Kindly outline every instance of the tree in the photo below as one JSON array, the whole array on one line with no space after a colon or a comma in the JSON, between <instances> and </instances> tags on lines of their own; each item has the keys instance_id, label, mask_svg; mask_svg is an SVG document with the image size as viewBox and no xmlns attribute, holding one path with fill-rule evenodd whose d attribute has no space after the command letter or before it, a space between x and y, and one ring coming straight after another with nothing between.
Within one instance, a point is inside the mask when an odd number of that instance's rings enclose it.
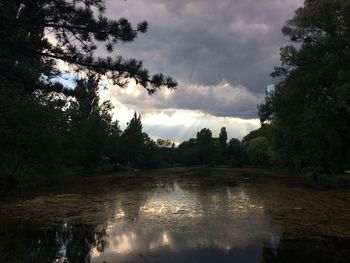
<instances>
[{"instance_id":1,"label":"tree","mask_svg":"<svg viewBox=\"0 0 350 263\"><path fill-rule=\"evenodd\" d=\"M154 168L158 168L164 165L164 160L165 156L161 155L160 149L154 141L149 137L147 133L144 133L145 142L144 147L143 158L144 162L138 165L142 168L146 168L150 169Z\"/></svg>"},{"instance_id":2,"label":"tree","mask_svg":"<svg viewBox=\"0 0 350 263\"><path fill-rule=\"evenodd\" d=\"M281 31L299 46L290 45L281 49L281 67L276 67L272 75L277 81L275 93L267 95L265 103L259 106L259 113L262 123L271 123L273 127L272 146L277 153L281 156L285 166L301 169L306 168L312 168L318 170L322 173L333 174L343 172L349 152L350 138L350 64L349 56L350 22L349 16L350 6L347 1L333 0L306 0L304 6L297 10L294 17L288 21Z\"/></svg>"},{"instance_id":3,"label":"tree","mask_svg":"<svg viewBox=\"0 0 350 263\"><path fill-rule=\"evenodd\" d=\"M65 152L63 146L68 130L67 124L68 120L66 113L62 109L63 105L62 101L49 98L45 95L38 93L35 97L22 100L20 104L22 107L14 109L10 114L3 114L0 118L0 161L0 165L1 169L0 174L6 176L8 183L12 186L19 182L25 185L32 184L31 178L39 178L45 175L45 180L51 182L54 180L53 175L61 171ZM22 172L26 169L26 175ZM4 97L0 99L6 101ZM8 101L11 101L9 97Z\"/></svg>"},{"instance_id":4,"label":"tree","mask_svg":"<svg viewBox=\"0 0 350 263\"><path fill-rule=\"evenodd\" d=\"M269 165L268 148L268 142L266 137L258 137L253 139L248 143L247 150L248 157L251 163L255 166L261 166L265 167Z\"/></svg>"},{"instance_id":5,"label":"tree","mask_svg":"<svg viewBox=\"0 0 350 263\"><path fill-rule=\"evenodd\" d=\"M187 141L182 142L177 149L177 161L186 165L193 165L198 164L197 144L197 140L193 138L192 138Z\"/></svg>"},{"instance_id":6,"label":"tree","mask_svg":"<svg viewBox=\"0 0 350 263\"><path fill-rule=\"evenodd\" d=\"M16 83L28 91L39 89L54 91L63 91L70 94L70 90L64 88L60 85L51 82L51 78L60 74L60 70L57 66L57 61L65 61L76 72L94 73L107 76L114 84L125 85L128 79L133 78L151 94L162 86L166 86L174 89L178 84L170 77L166 77L162 74L150 75L143 65L142 61L131 59L127 60L119 56L95 57L97 47L96 42L104 42L107 52L113 52L115 44L133 41L139 33L146 33L148 26L146 22L140 22L135 29L127 19L111 20L104 16L105 5L103 0L79 0L75 1L57 0L3 0L0 4L0 48L0 75L1 79ZM50 41L49 37L55 39Z\"/></svg>"},{"instance_id":7,"label":"tree","mask_svg":"<svg viewBox=\"0 0 350 263\"><path fill-rule=\"evenodd\" d=\"M163 147L167 148L172 147L173 143L169 140L157 139L157 140L156 142L159 147Z\"/></svg>"},{"instance_id":8,"label":"tree","mask_svg":"<svg viewBox=\"0 0 350 263\"><path fill-rule=\"evenodd\" d=\"M198 159L201 164L210 164L213 160L213 153L214 147L211 130L206 128L204 128L198 132L197 133L197 141L196 139L197 145L197 149Z\"/></svg>"},{"instance_id":9,"label":"tree","mask_svg":"<svg viewBox=\"0 0 350 263\"><path fill-rule=\"evenodd\" d=\"M122 143L121 136L122 132L119 125L118 121L115 121L110 123L108 134L106 149L106 154L110 160L112 164L119 164L121 160L122 156L122 152L121 151L122 147Z\"/></svg>"},{"instance_id":10,"label":"tree","mask_svg":"<svg viewBox=\"0 0 350 263\"><path fill-rule=\"evenodd\" d=\"M99 90L99 83L97 78L91 76L87 79L81 79L77 81L77 84L74 90L76 102L71 105L70 110L72 120L71 125L70 141L74 148L70 157L76 160L76 164L82 164L89 173L94 171L101 163L106 156L107 148L111 146L108 144L112 131L112 127L110 111L112 110L112 106L110 102L106 101L100 104L98 92Z\"/></svg>"},{"instance_id":11,"label":"tree","mask_svg":"<svg viewBox=\"0 0 350 263\"><path fill-rule=\"evenodd\" d=\"M114 52L115 44L134 41L138 35L147 31L148 25L144 21L133 27L127 19L112 20L104 17L105 5L104 0L0 0L0 153L1 173L7 173L13 179L20 169L34 170L33 174L47 174L47 170L56 171L64 165L72 166L79 164L96 168L106 156L116 159L107 146L108 138L119 136L109 134L111 123L109 112L111 106L107 101L99 105L98 96L98 81L103 75L113 83L122 87L132 78L151 94L163 86L173 89L178 85L172 78L159 73L151 76L141 61L134 59L125 59ZM87 79L79 80L76 89L70 89L53 80L62 73L61 62L68 66L68 73L76 73L80 76L87 76ZM97 46L104 47L109 54L104 57L97 56Z\"/></svg>"},{"instance_id":12,"label":"tree","mask_svg":"<svg viewBox=\"0 0 350 263\"><path fill-rule=\"evenodd\" d=\"M144 163L144 157L143 153L145 141L145 135L142 131L141 115L139 115L135 112L133 117L128 124L122 135L123 142L124 146L124 149L126 153L126 160L128 166L136 166L140 163Z\"/></svg>"},{"instance_id":13,"label":"tree","mask_svg":"<svg viewBox=\"0 0 350 263\"><path fill-rule=\"evenodd\" d=\"M241 141L235 138L232 138L229 142L228 144L227 151L232 166L242 166L245 160L245 150L243 145Z\"/></svg>"},{"instance_id":14,"label":"tree","mask_svg":"<svg viewBox=\"0 0 350 263\"><path fill-rule=\"evenodd\" d=\"M227 149L227 132L225 127L222 127L220 131L219 138L220 145L222 158L225 159L227 154L226 155Z\"/></svg>"}]
</instances>

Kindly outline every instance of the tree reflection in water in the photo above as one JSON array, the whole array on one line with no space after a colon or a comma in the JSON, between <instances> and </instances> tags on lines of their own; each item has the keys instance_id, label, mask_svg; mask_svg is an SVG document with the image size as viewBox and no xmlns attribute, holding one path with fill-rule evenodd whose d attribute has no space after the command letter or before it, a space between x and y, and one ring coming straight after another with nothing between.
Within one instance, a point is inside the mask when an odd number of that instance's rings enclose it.
<instances>
[{"instance_id":1,"label":"tree reflection in water","mask_svg":"<svg viewBox=\"0 0 350 263\"><path fill-rule=\"evenodd\" d=\"M47 229L37 231L26 228L26 230L18 232L12 229L9 232L1 233L0 246L0 262L90 262L90 250L94 247L100 251L103 251L106 236L103 228L95 229L83 226L53 226Z\"/></svg>"},{"instance_id":2,"label":"tree reflection in water","mask_svg":"<svg viewBox=\"0 0 350 263\"><path fill-rule=\"evenodd\" d=\"M345 263L350 262L350 240L336 239L328 237L323 239L315 240L286 239L282 238L279 246L275 249L266 245L263 248L262 258L261 263L286 263L303 262L307 263L311 262L324 263L334 262L341 263Z\"/></svg>"},{"instance_id":3,"label":"tree reflection in water","mask_svg":"<svg viewBox=\"0 0 350 263\"><path fill-rule=\"evenodd\" d=\"M169 236L168 232L163 232L158 239L149 243L149 251L131 253L133 247L128 247L128 242L140 238L126 233L111 240L104 228L87 228L82 226L66 227L60 226L40 231L31 231L1 233L0 244L0 262L85 262L155 262L193 262L194 258L202 260L197 262L213 262L218 259L222 262L254 262L271 263L318 262L322 263L335 262L350 262L350 241L327 239L310 241L282 239L277 247L273 247L269 240L265 240L261 247L252 245L234 247L224 251L216 247L205 246L189 247L184 246L180 249L175 249L173 242L180 242L184 239ZM111 253L108 242L116 242L115 254ZM107 243L108 252L102 257Z\"/></svg>"},{"instance_id":4,"label":"tree reflection in water","mask_svg":"<svg viewBox=\"0 0 350 263\"><path fill-rule=\"evenodd\" d=\"M41 198L1 206L2 210L9 212L0 214L0 262L87 262L91 263L138 262L285 262L350 262L349 253L350 243L345 240L332 239L323 237L316 240L291 239L283 232L283 228L274 224L270 213L264 208L268 206L267 201L262 202L263 198L244 186L233 187L223 184L216 184L211 178L209 184L202 176L184 179L180 178L171 182L167 179L151 180L122 184L115 188L108 188L103 191L73 195L45 196Z\"/></svg>"}]
</instances>

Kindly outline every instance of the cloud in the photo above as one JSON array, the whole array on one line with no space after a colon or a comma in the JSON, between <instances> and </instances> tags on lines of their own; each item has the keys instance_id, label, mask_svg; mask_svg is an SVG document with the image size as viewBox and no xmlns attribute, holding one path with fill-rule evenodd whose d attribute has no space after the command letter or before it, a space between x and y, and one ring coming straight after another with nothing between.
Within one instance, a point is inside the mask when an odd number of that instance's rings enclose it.
<instances>
[{"instance_id":1,"label":"cloud","mask_svg":"<svg viewBox=\"0 0 350 263\"><path fill-rule=\"evenodd\" d=\"M135 57L143 60L146 66L153 72L166 72L186 83L198 83L204 85L214 85L224 79L231 83L237 83L242 85L252 92L262 93L267 85L271 82L269 75L275 65L279 65L279 48L287 43L281 32L281 28L286 20L292 16L294 10L302 4L303 0L246 0L242 1L232 0L222 0L218 1L206 0L152 0L144 1L138 0L116 1L108 0L107 5L107 12L110 17L116 18L122 16L126 17L135 23L144 20L149 21L150 29L145 35L140 35L135 42L119 46L118 51L127 57Z\"/></svg>"},{"instance_id":2,"label":"cloud","mask_svg":"<svg viewBox=\"0 0 350 263\"><path fill-rule=\"evenodd\" d=\"M107 0L107 17L114 18L126 17L134 24L146 20L149 24L149 32L142 34L132 43L121 44L116 47L116 53L128 58L143 59L145 67L152 73L162 72L171 75L180 82L179 90L172 92L164 89L153 96L148 96L146 92L132 83L127 89L111 88L100 93L103 99L110 99L115 106L115 117L123 123L130 119L134 111L142 112L144 128L151 136L166 138L180 141L194 136L199 129L206 127L211 129L215 135L222 126L226 126L231 136L241 138L250 131L259 127L256 105L262 102L267 85L271 83L269 75L275 65L279 64L279 48L287 44L288 39L282 36L281 29L287 19L291 18L295 9L302 5L303 0L193 0ZM106 55L103 51L99 49L100 55Z\"/></svg>"},{"instance_id":3,"label":"cloud","mask_svg":"<svg viewBox=\"0 0 350 263\"><path fill-rule=\"evenodd\" d=\"M112 88L101 90L100 95L102 100L110 100L115 107L113 112L114 118L120 122L123 130L132 117L135 111L141 114L144 131L148 133L153 139L160 138L169 139L173 141L180 142L195 137L197 132L203 128L208 128L212 130L214 136L218 136L221 127L226 126L230 139L232 137L241 139L251 131L260 127L260 121L255 117L246 118L234 117L228 113L233 110L236 114L239 110L242 115L254 115L256 103L259 101L259 97L255 96L242 86L232 86L224 81L215 86L203 86L191 85L182 92L163 90L150 97L141 87L131 84L126 89L116 88ZM211 105L204 107L200 105L203 103L210 103ZM201 110L204 108L211 109L206 111Z\"/></svg>"},{"instance_id":4,"label":"cloud","mask_svg":"<svg viewBox=\"0 0 350 263\"><path fill-rule=\"evenodd\" d=\"M185 111L176 111L169 114L167 110L163 111L143 114L144 130L154 138L164 138L179 142L191 138L195 138L198 131L204 128L209 128L212 132L214 137L218 137L220 132L221 127L227 127L228 138L237 138L241 139L251 131L259 128L260 124L259 120L257 119L244 120L239 118L223 117L218 117L198 111L193 111L189 110Z\"/></svg>"},{"instance_id":5,"label":"cloud","mask_svg":"<svg viewBox=\"0 0 350 263\"><path fill-rule=\"evenodd\" d=\"M168 139L178 143L191 138L195 138L198 131L204 128L209 128L212 132L214 137L218 137L221 127L227 127L228 138L237 138L241 139L251 131L259 128L260 124L259 119L252 119L246 120L238 118L228 117L218 117L201 111L191 110L165 109L156 109L150 110L129 108L122 104L115 104L116 106L114 110L114 118L118 120L123 130L133 116L135 110L142 115L142 119L143 129L151 138L155 139L159 138Z\"/></svg>"},{"instance_id":6,"label":"cloud","mask_svg":"<svg viewBox=\"0 0 350 263\"><path fill-rule=\"evenodd\" d=\"M261 103L263 98L263 94L254 94L242 85L233 85L224 80L217 84L212 86L207 86L196 84L182 84L180 89L173 91L166 90L164 89L153 95L149 96L142 87L138 86L132 81L127 88L123 89L109 86L108 90L104 92L103 98L111 100L115 104L121 104L125 105L129 108L151 111L153 109L166 109L168 108L179 109L200 110L215 116L247 118L256 118L257 104Z\"/></svg>"}]
</instances>

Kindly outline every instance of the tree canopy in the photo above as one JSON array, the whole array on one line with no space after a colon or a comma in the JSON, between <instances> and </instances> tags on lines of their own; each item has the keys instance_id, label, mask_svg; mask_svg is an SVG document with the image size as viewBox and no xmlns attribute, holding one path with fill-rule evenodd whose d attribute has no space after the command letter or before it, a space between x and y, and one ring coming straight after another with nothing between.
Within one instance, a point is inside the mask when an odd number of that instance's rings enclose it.
<instances>
[{"instance_id":1,"label":"tree canopy","mask_svg":"<svg viewBox=\"0 0 350 263\"><path fill-rule=\"evenodd\" d=\"M160 74L150 75L142 61L134 59L126 59L116 54L115 48L116 44L134 41L140 35L148 30L148 22L142 21L134 27L125 17L114 21L105 16L105 2L101 0L0 0L0 161L1 175L6 174L9 182L35 181L35 177L54 182L67 167L84 167L86 171L94 172L107 164L115 164L122 161L121 152L123 143L122 134L117 121L112 121L111 111L113 107L109 101L101 102L99 98L100 80L105 77L118 87L124 87L132 78L150 94L163 87L174 89L178 85L171 77ZM66 87L56 79L65 71L78 78L75 88ZM151 145L149 138L143 134L144 145ZM97 54L108 54L103 57Z\"/></svg>"},{"instance_id":2,"label":"tree canopy","mask_svg":"<svg viewBox=\"0 0 350 263\"><path fill-rule=\"evenodd\" d=\"M267 123L273 126L271 131L273 148L282 158L283 165L300 169L309 168L317 169L328 174L340 173L344 171L344 166L349 156L350 128L350 6L348 1L336 0L306 0L303 7L297 9L293 18L288 20L282 31L294 44L281 48L281 66L276 67L272 75L277 81L275 93L267 94L265 103L259 106L259 113L262 123Z\"/></svg>"},{"instance_id":3,"label":"tree canopy","mask_svg":"<svg viewBox=\"0 0 350 263\"><path fill-rule=\"evenodd\" d=\"M113 53L115 44L133 41L139 34L147 31L148 25L146 21L141 22L134 28L125 17L118 20L111 20L104 16L105 4L103 0L77 0L73 1L59 0L1 0L0 5L0 25L1 29L0 36L0 75L2 79L18 83L28 90L42 89L52 91L61 91L70 92L60 85L50 82L51 78L61 73L58 65L58 61L66 62L72 70L81 74L97 74L106 76L119 86L124 86L131 77L151 94L161 87L175 88L177 84L171 77L167 77L162 74L156 74L151 76L141 61L134 59L126 59ZM96 56L99 43L103 43L107 51L114 55L104 57Z\"/></svg>"}]
</instances>

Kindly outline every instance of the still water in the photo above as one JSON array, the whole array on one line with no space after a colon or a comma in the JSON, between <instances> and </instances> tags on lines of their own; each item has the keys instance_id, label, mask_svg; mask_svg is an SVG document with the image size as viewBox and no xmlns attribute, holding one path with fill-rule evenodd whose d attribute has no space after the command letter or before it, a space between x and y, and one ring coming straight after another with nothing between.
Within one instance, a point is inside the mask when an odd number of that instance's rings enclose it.
<instances>
[{"instance_id":1,"label":"still water","mask_svg":"<svg viewBox=\"0 0 350 263\"><path fill-rule=\"evenodd\" d=\"M173 169L143 173L136 173L131 176L115 178L109 183L92 183L73 188L59 189L33 196L7 197L0 200L0 262L89 262L93 263L136 262L316 262L350 262L350 191L319 191L302 188L287 178L272 178L266 175L226 169L193 168L191 169Z\"/></svg>"}]
</instances>

